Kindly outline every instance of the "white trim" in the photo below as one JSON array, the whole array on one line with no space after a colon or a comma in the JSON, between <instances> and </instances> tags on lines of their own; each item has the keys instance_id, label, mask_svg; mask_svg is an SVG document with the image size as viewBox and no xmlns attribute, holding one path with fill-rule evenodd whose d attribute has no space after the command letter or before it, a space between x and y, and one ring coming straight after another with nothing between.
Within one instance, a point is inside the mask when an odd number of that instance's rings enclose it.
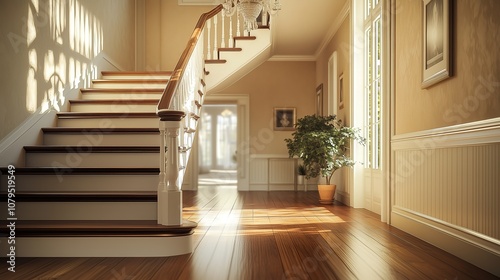
<instances>
[{"instance_id":1,"label":"white trim","mask_svg":"<svg viewBox=\"0 0 500 280\"><path fill-rule=\"evenodd\" d=\"M499 141L500 129L500 117L479 121L433 129L397 135L393 136L392 143L392 149L396 150L418 148L436 148L451 147L478 144L496 143Z\"/></svg>"},{"instance_id":2,"label":"white trim","mask_svg":"<svg viewBox=\"0 0 500 280\"><path fill-rule=\"evenodd\" d=\"M286 154L251 154L250 157L252 159L263 159L261 158L268 159L279 159L288 158L290 157Z\"/></svg>"}]
</instances>

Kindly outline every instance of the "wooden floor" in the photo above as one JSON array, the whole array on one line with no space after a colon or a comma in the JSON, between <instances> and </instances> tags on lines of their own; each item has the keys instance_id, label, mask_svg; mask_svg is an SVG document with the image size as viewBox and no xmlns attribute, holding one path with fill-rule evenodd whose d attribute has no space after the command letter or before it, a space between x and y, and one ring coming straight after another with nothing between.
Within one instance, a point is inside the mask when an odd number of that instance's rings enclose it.
<instances>
[{"instance_id":1,"label":"wooden floor","mask_svg":"<svg viewBox=\"0 0 500 280\"><path fill-rule=\"evenodd\" d=\"M337 204L329 206L318 205L317 192L239 192L230 188L205 187L196 192L184 192L184 217L199 223L194 236L195 248L193 254L164 258L17 258L16 273L9 272L3 257L0 279L208 279L355 279L497 279L492 275L437 248L379 221L380 217L365 210L351 208Z\"/></svg>"}]
</instances>

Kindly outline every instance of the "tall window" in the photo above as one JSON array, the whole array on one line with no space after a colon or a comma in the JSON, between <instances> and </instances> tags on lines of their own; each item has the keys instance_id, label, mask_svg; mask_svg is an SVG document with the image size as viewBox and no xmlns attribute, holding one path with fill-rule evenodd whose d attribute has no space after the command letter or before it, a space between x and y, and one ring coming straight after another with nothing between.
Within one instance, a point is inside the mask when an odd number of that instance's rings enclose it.
<instances>
[{"instance_id":1,"label":"tall window","mask_svg":"<svg viewBox=\"0 0 500 280\"><path fill-rule=\"evenodd\" d=\"M364 79L365 111L364 130L364 134L367 140L365 148L365 168L381 169L381 141L382 99L382 29L381 4L379 0L365 0L365 17L364 26L365 34Z\"/></svg>"}]
</instances>

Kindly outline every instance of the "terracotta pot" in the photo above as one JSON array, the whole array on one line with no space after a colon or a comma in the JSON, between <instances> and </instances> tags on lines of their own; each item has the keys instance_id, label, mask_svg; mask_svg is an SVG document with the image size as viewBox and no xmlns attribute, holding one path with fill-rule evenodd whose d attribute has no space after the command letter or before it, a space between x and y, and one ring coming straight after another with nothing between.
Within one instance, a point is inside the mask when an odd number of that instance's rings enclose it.
<instances>
[{"instance_id":1,"label":"terracotta pot","mask_svg":"<svg viewBox=\"0 0 500 280\"><path fill-rule=\"evenodd\" d=\"M318 201L322 204L333 204L336 187L336 185L335 184L329 185L323 185L319 184L318 186L318 190L320 198L320 201Z\"/></svg>"}]
</instances>

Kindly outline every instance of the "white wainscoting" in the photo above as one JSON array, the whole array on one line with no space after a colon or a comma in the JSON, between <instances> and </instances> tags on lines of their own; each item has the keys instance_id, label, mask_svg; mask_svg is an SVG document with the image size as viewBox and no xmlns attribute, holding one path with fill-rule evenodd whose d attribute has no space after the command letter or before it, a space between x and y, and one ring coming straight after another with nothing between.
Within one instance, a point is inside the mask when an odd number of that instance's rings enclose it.
<instances>
[{"instance_id":1,"label":"white wainscoting","mask_svg":"<svg viewBox=\"0 0 500 280\"><path fill-rule=\"evenodd\" d=\"M450 252L500 277L500 194L500 118L490 120L395 136L392 142L392 201L391 224Z\"/></svg>"},{"instance_id":2,"label":"white wainscoting","mask_svg":"<svg viewBox=\"0 0 500 280\"><path fill-rule=\"evenodd\" d=\"M252 155L250 161L250 191L293 191L297 189L296 180L296 173L297 159L290 158L286 155L269 155Z\"/></svg>"}]
</instances>

